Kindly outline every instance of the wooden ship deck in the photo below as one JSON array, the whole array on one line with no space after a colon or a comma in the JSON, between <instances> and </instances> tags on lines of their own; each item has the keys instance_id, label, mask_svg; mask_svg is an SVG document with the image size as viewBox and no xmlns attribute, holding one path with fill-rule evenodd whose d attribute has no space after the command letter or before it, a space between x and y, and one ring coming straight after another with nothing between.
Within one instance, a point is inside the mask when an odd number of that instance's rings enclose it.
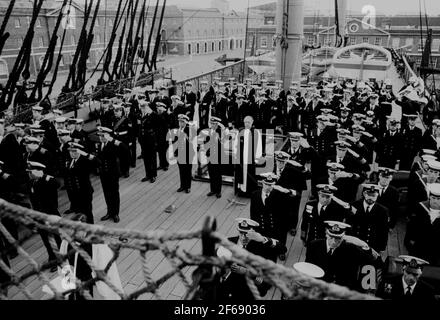
<instances>
[{"instance_id":1,"label":"wooden ship deck","mask_svg":"<svg viewBox=\"0 0 440 320\"><path fill-rule=\"evenodd\" d=\"M250 199L239 198L239 201L247 205L230 205L228 200L234 197L233 187L223 185L223 198L209 197L205 196L209 191L209 183L193 181L191 194L176 193L179 181L177 166L171 166L167 172L159 171L157 181L153 184L149 182L142 183L141 179L145 176L142 160L137 160L137 167L131 170L130 178L120 179L120 188L121 204L120 223L106 222L99 221L101 217L107 213L100 180L97 176L92 177L94 192L93 210L96 223L110 227L144 231L161 229L168 232L201 230L205 215L209 214L216 218L218 231L227 236L236 235L235 217L249 217ZM117 265L125 292L131 292L143 284L144 280L138 251L124 249L117 261ZM288 252L286 261L277 261L289 267L299 261L305 261L305 250L298 233L296 237L288 236L287 243ZM161 286L159 292L161 299L177 300L182 299L186 291L182 281L175 275ZM152 251L147 254L148 264L154 280L172 269L170 264L160 251ZM40 237L37 233L21 245L38 263L46 263L48 256ZM400 222L389 235L387 255L395 256L406 253L403 245L404 223ZM46 299L47 295L42 290L42 282L34 275L24 282L27 289L31 292L35 299ZM32 269L22 257L18 256L10 262L14 272L20 275ZM201 253L201 240L186 240L180 244L187 250L194 253ZM67 193L60 189L59 198L60 213L68 209ZM11 287L9 291L8 298L15 300L26 299L17 287ZM272 289L264 299L281 299L280 291ZM304 192L300 210L302 212L310 192ZM174 205L177 209L172 213L166 213L164 209L170 205ZM144 300L155 299L154 295L147 293L139 297ZM194 268L184 268L185 276L189 279ZM55 277L57 273L49 273L51 280Z\"/></svg>"}]
</instances>

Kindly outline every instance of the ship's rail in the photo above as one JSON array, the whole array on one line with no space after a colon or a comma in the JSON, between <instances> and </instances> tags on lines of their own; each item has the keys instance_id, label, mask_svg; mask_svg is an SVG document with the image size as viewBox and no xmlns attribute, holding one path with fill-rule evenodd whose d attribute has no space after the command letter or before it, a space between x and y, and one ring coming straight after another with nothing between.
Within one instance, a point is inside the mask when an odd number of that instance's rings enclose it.
<instances>
[{"instance_id":1,"label":"ship's rail","mask_svg":"<svg viewBox=\"0 0 440 320\"><path fill-rule=\"evenodd\" d=\"M243 82L244 78L248 77L249 72L248 72L246 67L245 69L245 75L243 78L243 67L244 61L240 61L226 66L207 73L204 73L195 77L188 78L182 81L176 82L176 94L178 95L182 94L185 90L185 83L189 82L193 84L193 88L199 89L201 81L207 81L210 83L214 83L215 78L220 78L222 82L228 81L228 78L235 77L237 82Z\"/></svg>"}]
</instances>

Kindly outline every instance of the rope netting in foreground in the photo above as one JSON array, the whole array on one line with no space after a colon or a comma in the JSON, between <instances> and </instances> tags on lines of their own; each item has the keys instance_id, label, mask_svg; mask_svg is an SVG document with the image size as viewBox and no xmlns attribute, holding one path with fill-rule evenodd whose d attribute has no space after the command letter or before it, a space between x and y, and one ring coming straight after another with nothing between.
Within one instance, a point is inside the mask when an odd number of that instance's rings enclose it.
<instances>
[{"instance_id":1,"label":"rope netting in foreground","mask_svg":"<svg viewBox=\"0 0 440 320\"><path fill-rule=\"evenodd\" d=\"M215 231L217 222L211 217L207 217L201 230L190 232L139 231L110 228L99 225L92 225L56 216L51 216L15 205L0 199L0 220L13 219L15 223L32 231L31 235L18 241L11 236L4 224L0 222L0 236L2 244L0 254L0 272L4 274L0 283L0 299L11 299L7 292L18 291L28 299L37 299L28 287L29 279L35 278L40 288L46 286L52 294L47 298L64 299L72 293L91 300L97 297L90 294L90 287L105 284L117 299L137 299L146 294L151 294L156 299L163 299L160 290L171 278L177 277L178 281L185 288L183 298L187 300L204 300L211 301L215 299L216 282L219 278L219 274L234 263L247 267L246 282L255 298L262 299L254 281L257 277L280 290L284 297L291 299L352 299L356 300L375 299L371 296L352 291L342 287L309 277L292 269L257 256L232 243L225 236ZM129 250L136 253L141 264L139 274L134 275L141 277L141 284L130 292L115 284L110 277L109 270L118 263L123 250ZM44 232L59 237L68 244L69 250L62 253L53 237L48 238L56 256L55 260L44 263L38 263L31 253L24 250L25 243L38 232ZM73 278L74 286L64 286L62 290L54 284L53 275L49 270L55 266L62 267L76 255L81 258L91 271L92 276L85 281L81 281L79 275ZM87 246L104 244L110 248L112 254L105 265L96 265ZM169 264L171 268L164 268L162 273L154 276L149 263L152 253L160 252ZM16 250L27 266L24 270L15 272L13 263L7 263L1 256L5 256L11 250ZM218 244L231 251L231 257L217 257L214 250ZM202 253L189 252L187 243L192 242L193 246L200 239L202 244ZM302 286L291 286L300 282Z\"/></svg>"}]
</instances>

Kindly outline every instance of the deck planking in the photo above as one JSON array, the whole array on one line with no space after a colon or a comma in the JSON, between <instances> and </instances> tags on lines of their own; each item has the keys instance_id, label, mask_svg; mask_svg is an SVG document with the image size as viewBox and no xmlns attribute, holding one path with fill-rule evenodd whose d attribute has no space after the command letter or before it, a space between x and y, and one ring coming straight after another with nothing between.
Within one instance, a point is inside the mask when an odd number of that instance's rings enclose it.
<instances>
[{"instance_id":1,"label":"deck planking","mask_svg":"<svg viewBox=\"0 0 440 320\"><path fill-rule=\"evenodd\" d=\"M168 232L200 230L204 219L208 213L216 218L218 231L228 237L236 235L235 222L236 217L249 217L249 211L250 203L249 199L239 198L237 200L246 204L245 206L235 205L229 206L228 199L234 198L233 187L223 186L223 194L221 199L205 196L209 191L209 183L193 181L191 194L176 193L179 183L177 166L171 166L167 172L159 171L156 183L145 182L141 183L144 173L143 161L138 159L136 168L131 170L130 178L120 179L121 213L121 221L118 225L108 221L102 222L99 218L106 214L106 207L99 178L95 176L92 177L94 192L93 204L95 223L110 227L143 231L154 230L163 230ZM124 289L129 293L145 284L142 269L139 252L133 250L123 249L117 261L118 268ZM170 263L159 250L147 252L148 267L153 279L157 279L173 268ZM286 245L288 250L286 262L278 261L288 267L292 267L294 263L305 260L305 250L300 239L300 232L294 237L288 236ZM182 299L186 291L185 287L179 277L175 275L161 286L158 292L162 299ZM399 222L395 229L390 232L387 254L393 256L406 253L403 243L404 231L404 222ZM39 264L47 261L47 253L38 234L23 242L22 246ZM41 290L42 282L34 275L25 281L26 288L32 293L35 299L42 299L45 295ZM178 242L168 243L170 247L179 245L181 250L197 253L201 252L201 240L190 240ZM32 269L22 257L16 257L11 263L13 270L21 274ZM67 210L69 205L66 192L60 189L60 212ZM24 295L16 287L9 290L10 298L16 300L25 299ZM301 223L301 216L310 191L305 191L302 197L298 227L298 231ZM271 289L265 299L280 299L282 294L279 290ZM190 281L192 271L196 268L192 267L183 269L183 275ZM152 294L146 293L139 297L140 300L156 299ZM172 213L167 213L163 210L170 205L176 205L176 210ZM53 279L57 274L47 272L48 278Z\"/></svg>"}]
</instances>

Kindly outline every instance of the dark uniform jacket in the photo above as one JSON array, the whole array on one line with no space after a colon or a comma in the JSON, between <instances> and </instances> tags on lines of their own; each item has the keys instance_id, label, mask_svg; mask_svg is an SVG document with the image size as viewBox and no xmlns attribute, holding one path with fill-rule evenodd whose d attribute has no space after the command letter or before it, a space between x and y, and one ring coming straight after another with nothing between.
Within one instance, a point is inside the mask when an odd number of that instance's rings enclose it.
<instances>
[{"instance_id":1,"label":"dark uniform jacket","mask_svg":"<svg viewBox=\"0 0 440 320\"><path fill-rule=\"evenodd\" d=\"M64 180L64 184L68 192L72 192L79 195L83 194L88 195L94 192L92 186L90 179L90 164L89 160L81 156L76 161L73 167L71 168L72 158L66 160L64 174L65 172Z\"/></svg>"},{"instance_id":2,"label":"dark uniform jacket","mask_svg":"<svg viewBox=\"0 0 440 320\"><path fill-rule=\"evenodd\" d=\"M336 202L332 200L329 205L328 205L318 213L318 200L313 200L306 203L302 217L301 230L301 236L302 240L308 244L317 239L325 239L325 226L324 221L330 220L335 221L339 221L344 222L348 215L348 211Z\"/></svg>"},{"instance_id":3,"label":"dark uniform jacket","mask_svg":"<svg viewBox=\"0 0 440 320\"><path fill-rule=\"evenodd\" d=\"M37 211L51 215L59 215L58 208L58 184L55 178L43 174L43 177L38 179L32 180L30 182L30 198L33 209Z\"/></svg>"},{"instance_id":4,"label":"dark uniform jacket","mask_svg":"<svg viewBox=\"0 0 440 320\"><path fill-rule=\"evenodd\" d=\"M193 143L189 140L194 138L196 134L195 129L191 133L191 129L188 124L183 128L183 132L180 128L173 130L171 137L172 142L174 145L174 156L179 164L192 164L196 150L194 148Z\"/></svg>"},{"instance_id":5,"label":"dark uniform jacket","mask_svg":"<svg viewBox=\"0 0 440 320\"><path fill-rule=\"evenodd\" d=\"M380 166L388 167L393 169L396 165L397 161L400 160L405 147L403 144L403 137L397 130L393 136L391 135L390 131L385 132L380 139L379 137L376 147L377 156L376 161Z\"/></svg>"},{"instance_id":6,"label":"dark uniform jacket","mask_svg":"<svg viewBox=\"0 0 440 320\"><path fill-rule=\"evenodd\" d=\"M214 109L212 113L211 111L211 115L214 116L219 117L224 125L227 125L227 111L229 103L228 99L224 97L219 98L221 99L215 100L214 105Z\"/></svg>"},{"instance_id":7,"label":"dark uniform jacket","mask_svg":"<svg viewBox=\"0 0 440 320\"><path fill-rule=\"evenodd\" d=\"M440 217L431 222L431 218L429 214L430 210L429 201L419 203L419 204L411 216L407 227L407 231L405 237L405 244L410 254L426 260L433 265L440 266Z\"/></svg>"},{"instance_id":8,"label":"dark uniform jacket","mask_svg":"<svg viewBox=\"0 0 440 320\"><path fill-rule=\"evenodd\" d=\"M254 124L256 128L263 129L268 128L270 127L271 111L271 100L267 99L266 100L260 101L256 101L252 106L253 113L254 119Z\"/></svg>"},{"instance_id":9,"label":"dark uniform jacket","mask_svg":"<svg viewBox=\"0 0 440 320\"><path fill-rule=\"evenodd\" d=\"M112 128L114 124L114 116L115 118L114 111L111 109L109 109L105 111L102 108L99 112L99 118L101 126L109 128Z\"/></svg>"},{"instance_id":10,"label":"dark uniform jacket","mask_svg":"<svg viewBox=\"0 0 440 320\"><path fill-rule=\"evenodd\" d=\"M213 132L210 128L208 133L206 145L208 148L206 151L206 155L210 163L215 165L225 163L225 152L223 144L222 130L219 126L216 131Z\"/></svg>"},{"instance_id":11,"label":"dark uniform jacket","mask_svg":"<svg viewBox=\"0 0 440 320\"><path fill-rule=\"evenodd\" d=\"M280 241L283 233L285 233L285 229L283 225L284 221L285 207L283 211L283 195L276 190L272 190L265 200L263 204L262 195L262 190L260 189L252 193L250 205L250 218L259 223L259 232L264 236L272 238ZM271 260L276 261L276 258Z\"/></svg>"},{"instance_id":12,"label":"dark uniform jacket","mask_svg":"<svg viewBox=\"0 0 440 320\"><path fill-rule=\"evenodd\" d=\"M133 129L132 125L128 117L124 116L120 117L122 118L116 119L115 120L115 121L113 129L115 137L118 140L129 146L130 141L132 141Z\"/></svg>"},{"instance_id":13,"label":"dark uniform jacket","mask_svg":"<svg viewBox=\"0 0 440 320\"><path fill-rule=\"evenodd\" d=\"M287 132L301 132L302 127L301 124L301 118L303 111L299 105L297 104L292 104L289 108L289 103L283 105L282 112L282 125L286 133Z\"/></svg>"},{"instance_id":14,"label":"dark uniform jacket","mask_svg":"<svg viewBox=\"0 0 440 320\"><path fill-rule=\"evenodd\" d=\"M96 146L96 160L98 164L98 168L100 176L115 176L119 177L119 167L117 162L118 148L115 143L115 140L111 141L108 141L102 150L102 143L98 143Z\"/></svg>"},{"instance_id":15,"label":"dark uniform jacket","mask_svg":"<svg viewBox=\"0 0 440 320\"><path fill-rule=\"evenodd\" d=\"M292 150L290 141L287 141L284 145L282 149L282 151L286 152L287 153L291 156L291 160L293 160L303 165L303 166L307 163L311 162L313 158L315 155L315 150L312 148L304 148L303 146L299 146L298 150Z\"/></svg>"},{"instance_id":16,"label":"dark uniform jacket","mask_svg":"<svg viewBox=\"0 0 440 320\"><path fill-rule=\"evenodd\" d=\"M404 291L403 280L403 275L397 275L392 277L381 282L379 285L376 295L377 296L383 299L397 300L402 301L421 301L425 302L430 301L435 301L434 290L429 284L420 279L417 282L415 286L411 296L406 296Z\"/></svg>"},{"instance_id":17,"label":"dark uniform jacket","mask_svg":"<svg viewBox=\"0 0 440 320\"><path fill-rule=\"evenodd\" d=\"M232 272L225 280L222 280L218 288L218 296L219 300L244 301L255 300L248 286L245 275ZM272 241L269 241L265 244L250 240L245 249L249 252L267 259L274 256L278 256L280 248L277 245L272 247ZM257 285L257 287L261 296L265 295L270 287L267 283L262 283L261 285ZM239 237L232 237L227 240L237 244L239 241Z\"/></svg>"},{"instance_id":18,"label":"dark uniform jacket","mask_svg":"<svg viewBox=\"0 0 440 320\"><path fill-rule=\"evenodd\" d=\"M156 130L157 122L157 113L153 112L148 115L144 115L141 119L139 141L144 151L153 150L157 149L157 134Z\"/></svg>"},{"instance_id":19,"label":"dark uniform jacket","mask_svg":"<svg viewBox=\"0 0 440 320\"><path fill-rule=\"evenodd\" d=\"M93 147L89 138L88 133L84 130L82 129L81 131L75 130L71 133L71 137L73 141L80 144L84 146L86 151L88 152L92 152L93 151Z\"/></svg>"},{"instance_id":20,"label":"dark uniform jacket","mask_svg":"<svg viewBox=\"0 0 440 320\"><path fill-rule=\"evenodd\" d=\"M387 208L389 212L390 219L390 223L389 227L393 229L397 221L399 208L399 191L394 187L390 185L386 188L385 192L378 196L377 202Z\"/></svg>"},{"instance_id":21,"label":"dark uniform jacket","mask_svg":"<svg viewBox=\"0 0 440 320\"><path fill-rule=\"evenodd\" d=\"M422 143L421 148L424 149L428 149L437 150L437 143L435 138L432 134L432 129L428 129L430 130L426 130L422 137Z\"/></svg>"},{"instance_id":22,"label":"dark uniform jacket","mask_svg":"<svg viewBox=\"0 0 440 320\"><path fill-rule=\"evenodd\" d=\"M197 95L193 92L192 91L188 93L186 92L185 92L182 94L181 101L185 103L186 107L189 109L189 113L188 115L191 121L193 118L195 109L195 105L197 101Z\"/></svg>"},{"instance_id":23,"label":"dark uniform jacket","mask_svg":"<svg viewBox=\"0 0 440 320\"><path fill-rule=\"evenodd\" d=\"M349 231L350 234L361 239L378 252L385 250L388 242L389 220L389 212L387 208L376 202L373 206L368 216L364 209L364 200L360 199L351 205L356 209L356 213L349 216L347 222L352 227Z\"/></svg>"},{"instance_id":24,"label":"dark uniform jacket","mask_svg":"<svg viewBox=\"0 0 440 320\"><path fill-rule=\"evenodd\" d=\"M420 128L415 127L411 130L408 126L402 130L402 134L404 150L401 155L400 170L410 170L413 163L415 157L421 149L422 133Z\"/></svg>"},{"instance_id":25,"label":"dark uniform jacket","mask_svg":"<svg viewBox=\"0 0 440 320\"><path fill-rule=\"evenodd\" d=\"M370 251L366 251L352 244L343 241L339 247L335 249L333 255L328 255L327 250L326 239L318 239L310 243L307 248L306 257L305 261L316 265L322 268L325 273L323 280L327 282L334 283L339 285L348 287L349 289L356 290L360 290L359 272L361 267L365 265L371 265L375 266L379 263L375 260Z\"/></svg>"}]
</instances>

